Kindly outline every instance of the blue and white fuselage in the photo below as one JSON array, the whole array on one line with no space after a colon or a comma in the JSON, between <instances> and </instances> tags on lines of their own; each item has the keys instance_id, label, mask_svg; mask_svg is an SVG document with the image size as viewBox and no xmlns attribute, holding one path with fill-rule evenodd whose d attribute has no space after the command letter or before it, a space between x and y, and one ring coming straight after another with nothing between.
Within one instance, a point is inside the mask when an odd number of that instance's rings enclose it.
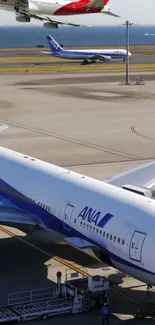
<instances>
[{"instance_id":1,"label":"blue and white fuselage","mask_svg":"<svg viewBox=\"0 0 155 325\"><path fill-rule=\"evenodd\" d=\"M48 54L52 56L64 59L73 60L81 59L84 60L89 60L95 62L97 60L110 62L113 59L121 58L125 60L127 55L127 54L126 50L122 49L95 49L75 50L65 50L49 35L48 34L47 38L51 51L52 52L46 52L42 51L42 53ZM129 57L131 57L131 53L129 51Z\"/></svg>"},{"instance_id":2,"label":"blue and white fuselage","mask_svg":"<svg viewBox=\"0 0 155 325\"><path fill-rule=\"evenodd\" d=\"M19 153L0 147L0 223L13 225L17 228L19 224L37 226L45 230L61 234L66 242L80 249L89 247L96 251L99 257L102 261L112 265L119 270L149 284L155 285L155 256L151 253L155 245L155 201L123 189L82 175Z\"/></svg>"}]
</instances>

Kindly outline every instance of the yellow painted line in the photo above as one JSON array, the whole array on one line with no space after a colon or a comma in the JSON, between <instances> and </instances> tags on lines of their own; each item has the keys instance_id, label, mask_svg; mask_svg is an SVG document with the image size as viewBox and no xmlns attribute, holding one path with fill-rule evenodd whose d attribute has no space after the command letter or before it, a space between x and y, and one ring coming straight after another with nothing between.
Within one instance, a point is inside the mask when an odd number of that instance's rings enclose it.
<instances>
[{"instance_id":1,"label":"yellow painted line","mask_svg":"<svg viewBox=\"0 0 155 325\"><path fill-rule=\"evenodd\" d=\"M14 237L20 241L37 250L51 258L56 261L63 265L67 266L68 268L72 269L82 275L88 277L90 274L87 272L83 271L79 268L68 262L56 256L53 256L49 253L45 251L33 244L29 242L18 236L9 230L1 226L0 227L0 231L1 231L5 233L11 237ZM116 288L111 288L113 291L123 296L127 299L137 304L141 304L138 301L125 294L119 290L114 289Z\"/></svg>"},{"instance_id":2,"label":"yellow painted line","mask_svg":"<svg viewBox=\"0 0 155 325\"><path fill-rule=\"evenodd\" d=\"M63 62L62 64L56 65L49 65L43 66L37 65L31 66L24 66L18 67L20 66L10 67L0 67L0 73L31 73L35 72L39 73L44 72L48 73L69 72L109 72L107 73L116 72L124 72L125 74L125 66L121 64L103 65L105 64L95 65L82 66L80 65L63 65ZM142 71L140 72L149 71L155 71L155 64L131 64L129 67L129 71Z\"/></svg>"},{"instance_id":3,"label":"yellow painted line","mask_svg":"<svg viewBox=\"0 0 155 325\"><path fill-rule=\"evenodd\" d=\"M0 73L28 73L26 74L33 73L64 73L71 72L69 73L88 72L102 72L111 73L124 72L125 74L125 64L115 63L117 64L103 64L95 65L95 64L83 66L79 65L70 64L66 64L64 65L62 61L59 61L59 64L55 65L49 65L43 66L45 65L19 66L12 66L14 67L4 66L0 67ZM129 71L140 72L155 71L155 64L150 63L146 64L133 64L131 63L129 67ZM52 59L50 62L52 63Z\"/></svg>"},{"instance_id":4,"label":"yellow painted line","mask_svg":"<svg viewBox=\"0 0 155 325\"><path fill-rule=\"evenodd\" d=\"M58 262L79 273L83 275L84 276L88 276L89 274L87 272L83 271L79 268L68 262L56 256L53 256L49 253L45 251L33 244L14 234L14 233L7 229L1 226L0 227L0 231L4 232L5 233L11 237L14 237L24 243L33 248L34 248L44 254Z\"/></svg>"},{"instance_id":5,"label":"yellow painted line","mask_svg":"<svg viewBox=\"0 0 155 325\"><path fill-rule=\"evenodd\" d=\"M84 68L72 66L53 66L39 67L33 66L35 67L26 66L28 67L11 67L13 68L7 67L0 67L0 73L47 73L51 73L74 72L72 73L78 72L76 73L83 72L98 72L115 73L124 72L125 74L125 68L120 66L121 67L103 67L99 66L93 67L86 67ZM141 67L136 65L137 66L130 66L130 71L140 72L155 71L155 66L146 66Z\"/></svg>"}]
</instances>

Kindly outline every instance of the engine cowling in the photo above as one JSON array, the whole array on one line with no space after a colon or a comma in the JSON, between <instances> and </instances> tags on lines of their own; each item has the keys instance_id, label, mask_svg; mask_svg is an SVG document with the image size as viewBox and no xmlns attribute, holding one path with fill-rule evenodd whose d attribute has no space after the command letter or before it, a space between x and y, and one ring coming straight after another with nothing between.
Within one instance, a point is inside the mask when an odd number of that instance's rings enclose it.
<instances>
[{"instance_id":1,"label":"engine cowling","mask_svg":"<svg viewBox=\"0 0 155 325\"><path fill-rule=\"evenodd\" d=\"M58 25L54 23L50 22L46 22L46 24L45 22L43 26L46 28L52 28L57 29L58 27Z\"/></svg>"},{"instance_id":2,"label":"engine cowling","mask_svg":"<svg viewBox=\"0 0 155 325\"><path fill-rule=\"evenodd\" d=\"M100 54L100 60L106 62L111 62L112 59L111 56L107 56L105 55L101 56Z\"/></svg>"},{"instance_id":3,"label":"engine cowling","mask_svg":"<svg viewBox=\"0 0 155 325\"><path fill-rule=\"evenodd\" d=\"M19 13L16 13L16 21L19 22L30 22L30 18L26 16Z\"/></svg>"}]
</instances>

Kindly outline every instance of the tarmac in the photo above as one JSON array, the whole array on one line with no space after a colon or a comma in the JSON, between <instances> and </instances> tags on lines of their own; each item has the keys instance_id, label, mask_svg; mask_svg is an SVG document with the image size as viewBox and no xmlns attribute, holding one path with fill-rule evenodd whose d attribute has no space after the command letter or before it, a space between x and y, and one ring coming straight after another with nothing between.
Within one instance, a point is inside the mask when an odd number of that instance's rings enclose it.
<instances>
[{"instance_id":1,"label":"tarmac","mask_svg":"<svg viewBox=\"0 0 155 325\"><path fill-rule=\"evenodd\" d=\"M155 159L155 152L154 148L155 134L154 124L155 118L155 73L143 73L145 85L135 85L136 73L130 75L131 85L124 85L125 74L110 74L96 73L82 74L27 75L4 75L0 80L0 124L6 123L9 125L9 129L0 134L2 146L12 149L49 162L101 180ZM113 282L111 301L111 307L113 314L111 318L111 324L120 324L131 319L133 324L138 323L132 320L136 306L145 299L146 285L125 275L101 264L98 260L64 244L61 240L57 243L52 242L55 238L47 236L47 242L43 243L44 234L33 232L27 236L18 230L11 228L12 232L28 242L34 244L33 248L10 233L4 230L10 228L6 227L0 232L1 244L1 257L0 280L1 286L0 305L6 304L8 293L19 291L47 287L55 284L57 271L62 271L64 280L65 271L71 263L73 269L77 267L84 267L90 275L101 274L109 277ZM96 309L87 314L80 314L75 316L56 317L45 322L56 325L63 320L63 324L88 324L101 323L100 310ZM152 324L148 320L143 324ZM63 258L65 265L61 263Z\"/></svg>"}]
</instances>

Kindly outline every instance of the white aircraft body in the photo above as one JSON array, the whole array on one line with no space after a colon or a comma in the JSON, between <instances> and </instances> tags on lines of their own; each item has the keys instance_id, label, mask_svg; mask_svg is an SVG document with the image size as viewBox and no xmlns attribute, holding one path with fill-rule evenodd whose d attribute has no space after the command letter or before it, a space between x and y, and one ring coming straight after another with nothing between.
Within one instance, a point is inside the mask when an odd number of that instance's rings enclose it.
<instances>
[{"instance_id":1,"label":"white aircraft body","mask_svg":"<svg viewBox=\"0 0 155 325\"><path fill-rule=\"evenodd\" d=\"M119 16L111 12L107 4L109 0L17 0L19 1L13 0L0 0L0 9L10 11L14 11L16 15L16 21L21 22L30 22L31 18L36 19L41 21L45 21L44 27L49 28L58 28L58 25L69 25L79 27L80 25L75 23L71 23L54 18L56 17L51 18L48 16L69 16L83 14L101 13L115 17L119 17Z\"/></svg>"},{"instance_id":2,"label":"white aircraft body","mask_svg":"<svg viewBox=\"0 0 155 325\"><path fill-rule=\"evenodd\" d=\"M103 62L109 62L113 59L117 59L122 58L124 62L125 61L127 56L127 51L123 49L94 49L74 50L65 50L56 42L54 38L53 39L50 35L46 35L51 50L50 52L42 51L41 52L49 55L63 59L76 60L82 59L83 61L82 65L83 64L96 63L97 59ZM131 58L132 53L128 53L129 58Z\"/></svg>"},{"instance_id":3,"label":"white aircraft body","mask_svg":"<svg viewBox=\"0 0 155 325\"><path fill-rule=\"evenodd\" d=\"M151 196L142 196L151 188L151 184L154 184L155 166L155 162L146 165L126 172L104 182L85 176L51 164L5 148L0 146L0 224L9 225L19 228L25 226L43 229L47 233L51 232L51 241L54 230L55 235L62 234L65 242L74 246L79 249L90 248L93 250L100 260L150 285L155 285L155 258L153 252L155 241L155 202ZM128 186L121 188L130 181Z\"/></svg>"}]
</instances>

